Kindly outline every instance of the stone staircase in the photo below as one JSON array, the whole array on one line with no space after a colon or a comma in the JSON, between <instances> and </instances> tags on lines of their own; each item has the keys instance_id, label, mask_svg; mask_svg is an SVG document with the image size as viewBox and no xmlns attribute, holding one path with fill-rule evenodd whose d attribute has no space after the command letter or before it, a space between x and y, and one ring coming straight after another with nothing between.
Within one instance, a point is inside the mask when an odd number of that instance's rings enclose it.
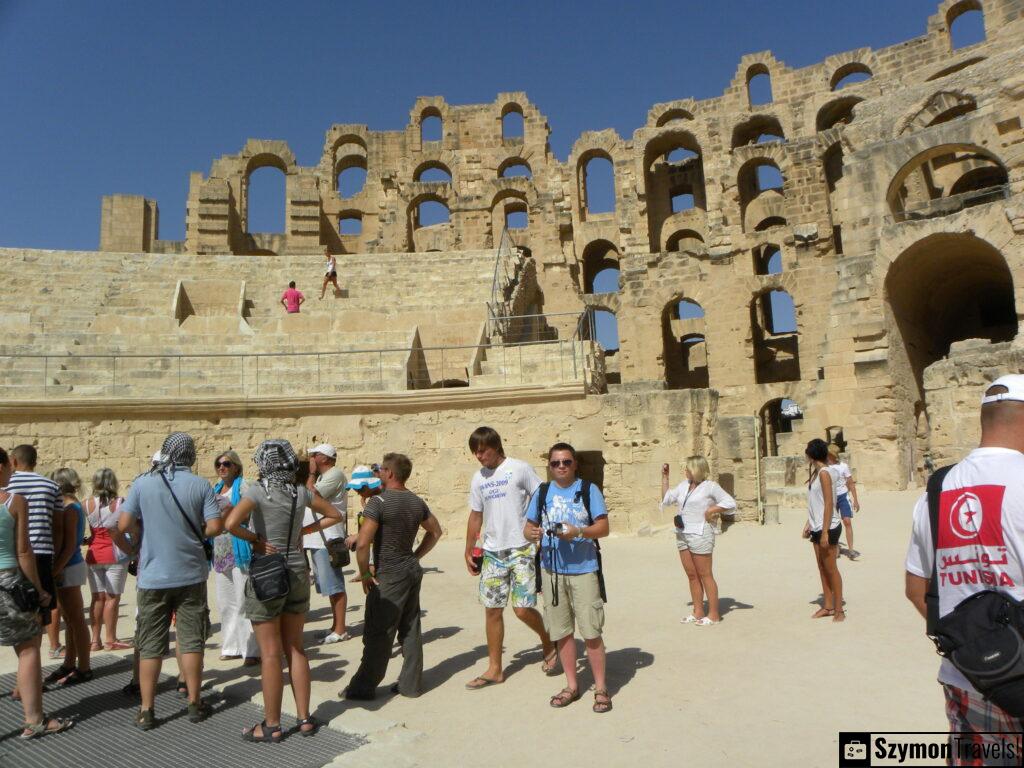
<instances>
[{"instance_id":1,"label":"stone staircase","mask_svg":"<svg viewBox=\"0 0 1024 768\"><path fill-rule=\"evenodd\" d=\"M470 376L470 386L499 386L529 384L561 384L584 380L583 356L585 343L577 340L557 340L549 342L541 342L487 347L483 352L479 364L479 373Z\"/></svg>"}]
</instances>

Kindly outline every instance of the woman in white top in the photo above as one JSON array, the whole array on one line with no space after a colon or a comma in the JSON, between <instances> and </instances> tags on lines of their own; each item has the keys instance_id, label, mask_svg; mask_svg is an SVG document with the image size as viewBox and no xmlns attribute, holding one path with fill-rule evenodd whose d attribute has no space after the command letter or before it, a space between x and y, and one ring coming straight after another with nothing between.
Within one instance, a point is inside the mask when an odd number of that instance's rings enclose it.
<instances>
[{"instance_id":1,"label":"woman in white top","mask_svg":"<svg viewBox=\"0 0 1024 768\"><path fill-rule=\"evenodd\" d=\"M688 579L694 612L682 619L682 623L693 623L699 626L717 624L721 619L719 609L718 588L712 572L712 556L715 534L714 523L722 513L736 508L736 501L716 483L708 478L709 466L704 456L692 456L687 459L685 472L688 481L669 490L669 464L662 466L662 506L677 504L680 513L675 516L677 548L682 565ZM704 609L704 596L707 595L707 613Z\"/></svg>"},{"instance_id":2,"label":"woman in white top","mask_svg":"<svg viewBox=\"0 0 1024 768\"><path fill-rule=\"evenodd\" d=\"M334 288L334 292L336 296L341 292L337 280L336 261L336 257L330 253L329 249L325 248L326 269L321 292L320 299L323 299L328 285L333 284Z\"/></svg>"},{"instance_id":3,"label":"woman in white top","mask_svg":"<svg viewBox=\"0 0 1024 768\"><path fill-rule=\"evenodd\" d=\"M839 511L846 534L847 554L850 559L854 560L860 555L853 547L853 533L852 520L853 514L860 511L855 482L849 466L839 458L840 451L838 446L834 444L828 444L828 460L830 471L835 480L835 487L836 505Z\"/></svg>"},{"instance_id":4,"label":"woman in white top","mask_svg":"<svg viewBox=\"0 0 1024 768\"><path fill-rule=\"evenodd\" d=\"M841 518L835 502L835 480L829 469L827 444L822 439L814 439L808 443L805 453L809 462L808 493L808 518L803 530L803 536L812 542L822 587L823 602L821 608L813 614L812 619L832 616L834 622L845 621L845 614L842 593L842 581L837 564L839 536L842 530ZM825 521L829 522L825 531Z\"/></svg>"}]
</instances>

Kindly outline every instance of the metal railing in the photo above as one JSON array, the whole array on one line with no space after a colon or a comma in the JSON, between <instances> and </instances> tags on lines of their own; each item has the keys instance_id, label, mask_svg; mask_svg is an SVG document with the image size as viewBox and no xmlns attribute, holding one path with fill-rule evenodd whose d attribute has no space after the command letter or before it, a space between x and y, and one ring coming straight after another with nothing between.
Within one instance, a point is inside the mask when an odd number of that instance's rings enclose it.
<instances>
[{"instance_id":1,"label":"metal railing","mask_svg":"<svg viewBox=\"0 0 1024 768\"><path fill-rule=\"evenodd\" d=\"M579 336L579 323L572 338L539 339L515 344L497 343L316 352L147 354L0 354L0 390L9 400L60 397L117 397L147 399L179 397L257 397L311 395L364 391L399 391L429 387L469 386L475 377L500 378L496 385L587 382L593 361L592 342ZM468 362L473 359L482 360L480 372L472 371ZM429 372L426 379L415 374L424 367Z\"/></svg>"},{"instance_id":2,"label":"metal railing","mask_svg":"<svg viewBox=\"0 0 1024 768\"><path fill-rule=\"evenodd\" d=\"M505 290L516 278L520 264L519 253L507 228L503 229L496 254L490 301L488 303L488 318L495 322L496 335L505 335L497 321L501 318L507 317L509 309Z\"/></svg>"},{"instance_id":3,"label":"metal railing","mask_svg":"<svg viewBox=\"0 0 1024 768\"><path fill-rule=\"evenodd\" d=\"M895 222L916 221L949 215L960 211L966 208L1009 198L1009 184L1003 184L934 199L914 204L900 211L894 211L892 217Z\"/></svg>"}]
</instances>

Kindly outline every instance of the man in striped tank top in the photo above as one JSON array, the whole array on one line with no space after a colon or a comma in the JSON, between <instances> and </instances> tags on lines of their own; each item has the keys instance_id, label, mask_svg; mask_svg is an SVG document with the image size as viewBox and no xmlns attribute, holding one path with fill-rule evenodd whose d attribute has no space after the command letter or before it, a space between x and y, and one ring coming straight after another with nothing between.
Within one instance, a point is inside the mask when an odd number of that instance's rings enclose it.
<instances>
[{"instance_id":1,"label":"man in striped tank top","mask_svg":"<svg viewBox=\"0 0 1024 768\"><path fill-rule=\"evenodd\" d=\"M39 580L45 592L56 595L52 572L53 556L61 547L60 534L61 526L54 525L54 518L62 514L64 508L61 494L56 483L34 471L38 458L36 448L26 443L12 448L11 455L14 472L5 490L24 498L28 506L29 539L35 557ZM42 613L43 626L50 624L51 612L45 609Z\"/></svg>"}]
</instances>

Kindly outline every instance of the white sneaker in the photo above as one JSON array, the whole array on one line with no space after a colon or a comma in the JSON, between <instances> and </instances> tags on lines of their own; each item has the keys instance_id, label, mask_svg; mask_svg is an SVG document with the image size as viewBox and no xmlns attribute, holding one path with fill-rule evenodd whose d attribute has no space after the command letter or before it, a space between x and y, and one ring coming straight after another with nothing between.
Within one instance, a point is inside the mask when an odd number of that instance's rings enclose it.
<instances>
[{"instance_id":1,"label":"white sneaker","mask_svg":"<svg viewBox=\"0 0 1024 768\"><path fill-rule=\"evenodd\" d=\"M351 635L347 632L340 634L333 632L329 633L320 643L326 645L346 641L351 639Z\"/></svg>"}]
</instances>

